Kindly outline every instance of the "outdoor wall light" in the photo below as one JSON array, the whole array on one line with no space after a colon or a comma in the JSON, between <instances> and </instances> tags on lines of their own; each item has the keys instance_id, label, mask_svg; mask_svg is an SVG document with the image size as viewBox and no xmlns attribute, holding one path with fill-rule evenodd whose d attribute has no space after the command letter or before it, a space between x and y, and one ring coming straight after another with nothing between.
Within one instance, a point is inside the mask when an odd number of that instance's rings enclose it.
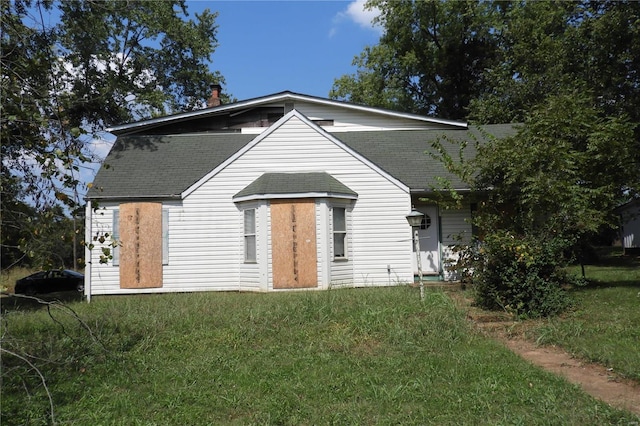
<instances>
[{"instance_id":1,"label":"outdoor wall light","mask_svg":"<svg viewBox=\"0 0 640 426\"><path fill-rule=\"evenodd\" d=\"M412 227L414 234L413 238L417 261L419 283L420 289L420 296L421 300L424 300L424 290L422 270L420 252L420 245L419 230L422 223L423 218L425 215L413 208L411 212L406 216L406 218L410 226Z\"/></svg>"}]
</instances>

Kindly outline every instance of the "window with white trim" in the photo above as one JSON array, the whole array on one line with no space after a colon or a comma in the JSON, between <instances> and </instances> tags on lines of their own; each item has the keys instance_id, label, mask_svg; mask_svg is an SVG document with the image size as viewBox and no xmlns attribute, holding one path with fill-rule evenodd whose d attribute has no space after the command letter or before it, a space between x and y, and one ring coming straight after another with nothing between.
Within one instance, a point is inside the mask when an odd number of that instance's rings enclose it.
<instances>
[{"instance_id":1,"label":"window with white trim","mask_svg":"<svg viewBox=\"0 0 640 426\"><path fill-rule=\"evenodd\" d=\"M256 262L256 232L255 209L245 209L244 212L244 256L245 262Z\"/></svg>"},{"instance_id":2,"label":"window with white trim","mask_svg":"<svg viewBox=\"0 0 640 426\"><path fill-rule=\"evenodd\" d=\"M333 248L333 253L334 259L342 259L346 258L347 252L347 231L346 212L346 208L340 207L333 207Z\"/></svg>"}]
</instances>

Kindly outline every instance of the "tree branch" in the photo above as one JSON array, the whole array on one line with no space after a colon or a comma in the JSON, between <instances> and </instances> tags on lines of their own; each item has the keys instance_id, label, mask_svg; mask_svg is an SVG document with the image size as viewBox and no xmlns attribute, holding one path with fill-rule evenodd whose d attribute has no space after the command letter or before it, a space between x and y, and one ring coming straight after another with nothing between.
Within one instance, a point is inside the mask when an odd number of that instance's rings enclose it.
<instances>
[{"instance_id":1,"label":"tree branch","mask_svg":"<svg viewBox=\"0 0 640 426\"><path fill-rule=\"evenodd\" d=\"M30 361L25 357L21 355L11 351L3 347L0 347L0 352L2 352L15 357L21 360L30 366L39 376L48 398L50 407L50 411L51 423L55 425L56 424L55 420L53 399L48 387L46 380L44 376L37 366L36 366Z\"/></svg>"}]
</instances>

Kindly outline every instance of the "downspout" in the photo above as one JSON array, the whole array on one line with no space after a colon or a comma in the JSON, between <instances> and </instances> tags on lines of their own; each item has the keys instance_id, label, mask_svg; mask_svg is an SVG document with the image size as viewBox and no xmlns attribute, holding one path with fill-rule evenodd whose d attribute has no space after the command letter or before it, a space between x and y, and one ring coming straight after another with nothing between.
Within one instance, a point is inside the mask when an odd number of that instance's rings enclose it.
<instances>
[{"instance_id":1,"label":"downspout","mask_svg":"<svg viewBox=\"0 0 640 426\"><path fill-rule=\"evenodd\" d=\"M91 266L92 266L91 255L92 255L90 247L91 247L92 229L92 205L90 200L88 200L86 205L85 220L85 271L85 285L84 290L87 302L90 303L91 299L91 273L92 275Z\"/></svg>"}]
</instances>

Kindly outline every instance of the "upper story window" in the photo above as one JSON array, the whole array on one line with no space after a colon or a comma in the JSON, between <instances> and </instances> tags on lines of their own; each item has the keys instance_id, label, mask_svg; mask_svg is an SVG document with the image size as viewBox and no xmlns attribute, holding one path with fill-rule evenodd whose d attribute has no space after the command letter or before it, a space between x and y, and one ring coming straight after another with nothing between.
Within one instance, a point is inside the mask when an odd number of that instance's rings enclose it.
<instances>
[{"instance_id":1,"label":"upper story window","mask_svg":"<svg viewBox=\"0 0 640 426\"><path fill-rule=\"evenodd\" d=\"M332 119L315 119L311 121L320 126L333 126L334 124L334 120Z\"/></svg>"}]
</instances>

